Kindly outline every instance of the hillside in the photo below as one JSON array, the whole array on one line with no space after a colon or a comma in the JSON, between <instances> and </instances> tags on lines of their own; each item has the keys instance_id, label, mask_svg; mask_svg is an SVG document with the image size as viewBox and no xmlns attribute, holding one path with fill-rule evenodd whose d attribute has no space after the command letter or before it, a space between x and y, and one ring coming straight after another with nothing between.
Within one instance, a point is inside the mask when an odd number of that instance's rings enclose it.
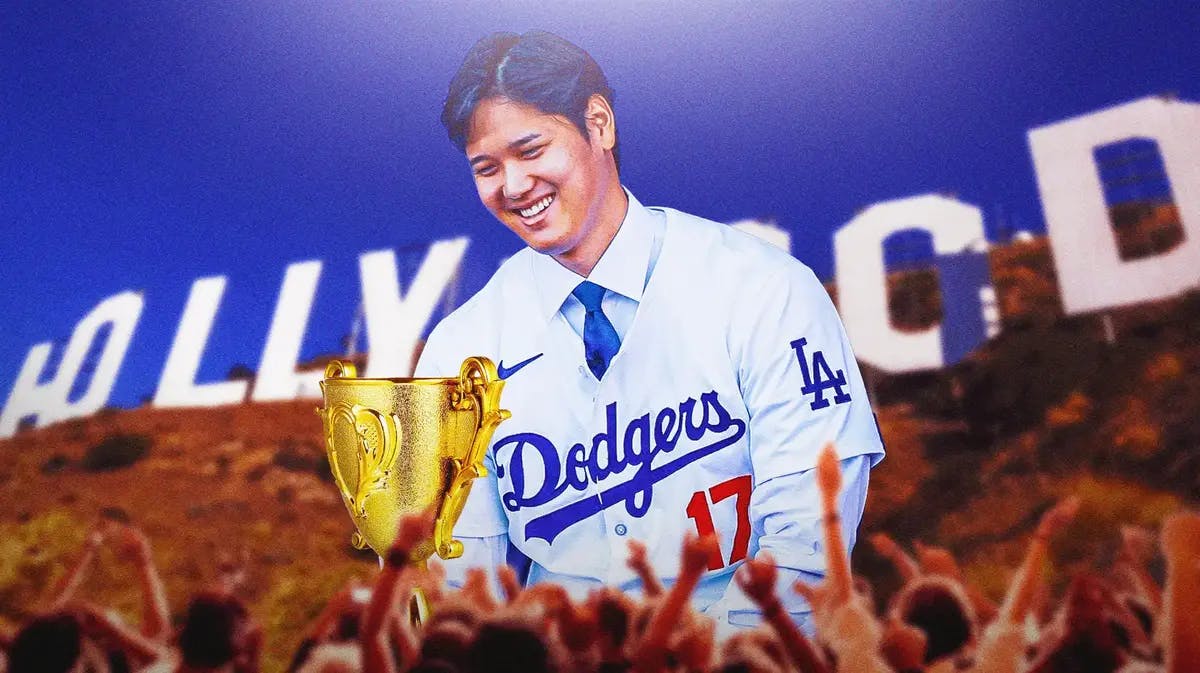
<instances>
[{"instance_id":1,"label":"hillside","mask_svg":"<svg viewBox=\"0 0 1200 673\"><path fill-rule=\"evenodd\" d=\"M1098 317L1062 319L1045 240L996 249L992 264L1007 331L965 361L940 373L890 377L872 373L879 419L890 456L873 473L863 532L887 531L901 541L919 540L948 547L965 562L969 575L994 595L1000 591L1039 513L1062 494L1076 493L1084 499L1082 514L1056 550L1059 573L1080 564L1104 564L1122 522L1155 526L1165 512L1200 503L1200 293L1113 314L1116 343L1107 343ZM15 624L76 554L88 526L100 516L128 516L149 534L175 610L181 610L189 593L213 580L220 565L245 564L248 600L267 631L267 670L280 670L325 599L350 576L374 573L374 557L350 548L351 523L329 478L314 401L187 410L128 409L22 432L0 446L0 620ZM83 592L132 616L138 607L131 572L106 552ZM855 565L886 592L895 581L864 542L855 551ZM907 304L937 313L927 294ZM928 317L904 317L915 325Z\"/></svg>"},{"instance_id":2,"label":"hillside","mask_svg":"<svg viewBox=\"0 0 1200 673\"><path fill-rule=\"evenodd\" d=\"M181 611L190 593L214 580L220 564L244 563L247 574L245 595L267 630L267 670L279 670L324 601L350 576L369 577L377 568L374 557L354 550L348 543L353 527L327 474L319 421L312 401L175 411L145 408L103 415L86 421L71 421L20 435L0 445L6 460L0 470L0 616L10 622L18 618L62 571L62 561L74 558L90 523L115 507L143 528L154 544L155 558L164 575L173 611ZM110 555L103 555L83 592L134 616L138 607L137 596L116 588L136 586L131 572ZM109 446L129 446L142 438L150 444L144 456L128 467L108 469L85 460L89 448L111 437L123 439Z\"/></svg>"}]
</instances>

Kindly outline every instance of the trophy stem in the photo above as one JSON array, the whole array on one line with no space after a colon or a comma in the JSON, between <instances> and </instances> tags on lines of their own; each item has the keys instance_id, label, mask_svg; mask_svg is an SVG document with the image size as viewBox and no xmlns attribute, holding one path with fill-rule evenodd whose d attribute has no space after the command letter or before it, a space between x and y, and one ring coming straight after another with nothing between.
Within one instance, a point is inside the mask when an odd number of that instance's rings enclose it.
<instances>
[{"instance_id":1,"label":"trophy stem","mask_svg":"<svg viewBox=\"0 0 1200 673\"><path fill-rule=\"evenodd\" d=\"M416 627L420 627L430 619L431 611L427 598L422 590L418 587L414 587L409 603L409 615L410 623Z\"/></svg>"},{"instance_id":2,"label":"trophy stem","mask_svg":"<svg viewBox=\"0 0 1200 673\"><path fill-rule=\"evenodd\" d=\"M431 608L427 597L420 587L414 585L409 601L409 620L411 625L415 627L421 627L428 621L431 615ZM428 573L428 559L416 560L411 562L411 567L421 573Z\"/></svg>"}]
</instances>

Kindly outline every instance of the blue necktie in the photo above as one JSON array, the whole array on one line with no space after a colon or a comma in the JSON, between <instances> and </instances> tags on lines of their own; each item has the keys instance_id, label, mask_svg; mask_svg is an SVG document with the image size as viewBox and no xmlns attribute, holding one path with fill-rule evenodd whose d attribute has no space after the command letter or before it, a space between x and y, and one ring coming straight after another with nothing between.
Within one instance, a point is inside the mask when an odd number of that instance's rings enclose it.
<instances>
[{"instance_id":1,"label":"blue necktie","mask_svg":"<svg viewBox=\"0 0 1200 673\"><path fill-rule=\"evenodd\" d=\"M612 358L617 352L620 346L620 339L612 324L602 310L601 301L605 292L604 288L589 281L583 281L572 293L586 309L583 334L586 362L598 381L603 376Z\"/></svg>"}]
</instances>

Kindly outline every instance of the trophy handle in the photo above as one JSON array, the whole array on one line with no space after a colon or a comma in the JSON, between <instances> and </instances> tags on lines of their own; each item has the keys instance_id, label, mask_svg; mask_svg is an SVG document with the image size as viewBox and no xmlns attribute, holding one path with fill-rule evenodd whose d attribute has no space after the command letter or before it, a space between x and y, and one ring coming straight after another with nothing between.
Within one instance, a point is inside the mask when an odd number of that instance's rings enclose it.
<instances>
[{"instance_id":1,"label":"trophy handle","mask_svg":"<svg viewBox=\"0 0 1200 673\"><path fill-rule=\"evenodd\" d=\"M466 503L474 479L488 475L483 461L495 430L499 424L511 416L510 412L499 407L499 398L505 382L499 378L495 365L490 359L482 357L468 357L461 365L459 390L455 395L454 406L459 410L476 410L477 424L471 447L465 457L452 459L452 480L442 507L435 522L434 541L438 555L445 560L462 556L463 546L460 541L453 539L452 530Z\"/></svg>"},{"instance_id":2,"label":"trophy handle","mask_svg":"<svg viewBox=\"0 0 1200 673\"><path fill-rule=\"evenodd\" d=\"M335 378L357 378L357 368L352 362L337 360L333 360L327 364L324 373L324 378L328 379Z\"/></svg>"},{"instance_id":3,"label":"trophy handle","mask_svg":"<svg viewBox=\"0 0 1200 673\"><path fill-rule=\"evenodd\" d=\"M315 411L322 419L326 437L327 456L335 482L344 497L350 498L351 494L340 472L333 448L334 444L332 439L331 414L329 410L318 406ZM357 368L353 363L336 359L329 362L324 371L324 379L357 378ZM368 544L360 532L356 531L351 535L351 543L354 548L362 550L368 548ZM353 423L354 410L350 410L349 415ZM323 391L325 385L323 380L320 385Z\"/></svg>"}]
</instances>

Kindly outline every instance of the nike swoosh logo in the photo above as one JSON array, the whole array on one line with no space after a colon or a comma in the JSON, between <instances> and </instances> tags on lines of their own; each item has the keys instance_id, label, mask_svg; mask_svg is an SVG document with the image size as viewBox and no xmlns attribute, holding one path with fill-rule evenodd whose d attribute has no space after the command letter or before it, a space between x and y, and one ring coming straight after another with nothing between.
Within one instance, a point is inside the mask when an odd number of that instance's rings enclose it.
<instances>
[{"instance_id":1,"label":"nike swoosh logo","mask_svg":"<svg viewBox=\"0 0 1200 673\"><path fill-rule=\"evenodd\" d=\"M507 379L521 369L544 355L544 353L539 353L510 367L506 368L502 360L498 366L498 375L500 379Z\"/></svg>"}]
</instances>

